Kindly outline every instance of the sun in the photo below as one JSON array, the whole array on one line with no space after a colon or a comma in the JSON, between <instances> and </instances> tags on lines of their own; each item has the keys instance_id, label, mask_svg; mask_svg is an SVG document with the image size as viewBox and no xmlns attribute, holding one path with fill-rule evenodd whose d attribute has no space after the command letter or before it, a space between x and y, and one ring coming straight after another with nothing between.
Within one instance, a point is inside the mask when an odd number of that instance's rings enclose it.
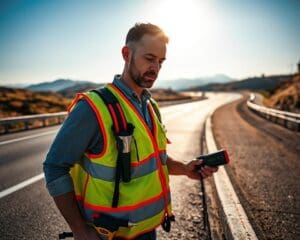
<instances>
[{"instance_id":1,"label":"sun","mask_svg":"<svg viewBox=\"0 0 300 240\"><path fill-rule=\"evenodd\" d=\"M214 30L214 22L212 21L211 14L209 7L205 1L187 0L183 1L177 0L166 0L162 1L159 1L153 9L153 21L157 23L167 34L172 42L174 46L181 47L187 44L194 44L197 42L205 39L207 35L211 35Z\"/></svg>"},{"instance_id":2,"label":"sun","mask_svg":"<svg viewBox=\"0 0 300 240\"><path fill-rule=\"evenodd\" d=\"M217 10L212 1L196 0L153 0L146 2L140 12L141 19L146 22L150 22L157 25L162 28L170 40L167 46L167 60L161 73L161 77L167 79L173 79L181 77L186 77L193 78L199 75L208 74L214 66L215 56L219 55L218 41L222 38L222 34Z\"/></svg>"}]
</instances>

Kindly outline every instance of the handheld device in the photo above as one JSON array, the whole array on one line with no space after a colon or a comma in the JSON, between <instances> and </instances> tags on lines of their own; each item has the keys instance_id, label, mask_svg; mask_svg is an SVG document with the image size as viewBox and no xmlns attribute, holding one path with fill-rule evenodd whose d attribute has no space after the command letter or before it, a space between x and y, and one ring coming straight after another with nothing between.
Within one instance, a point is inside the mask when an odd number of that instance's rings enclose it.
<instances>
[{"instance_id":1,"label":"handheld device","mask_svg":"<svg viewBox=\"0 0 300 240\"><path fill-rule=\"evenodd\" d=\"M229 163L230 160L228 154L226 150L222 149L222 150L208 154L198 156L196 159L202 159L203 161L203 165L205 165L209 166L214 167L222 165Z\"/></svg>"}]
</instances>

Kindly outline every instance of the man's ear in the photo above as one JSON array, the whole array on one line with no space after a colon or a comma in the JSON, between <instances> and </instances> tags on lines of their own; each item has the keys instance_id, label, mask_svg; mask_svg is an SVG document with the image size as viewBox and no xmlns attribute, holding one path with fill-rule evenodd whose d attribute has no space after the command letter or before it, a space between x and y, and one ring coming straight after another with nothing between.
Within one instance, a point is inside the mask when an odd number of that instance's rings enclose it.
<instances>
[{"instance_id":1,"label":"man's ear","mask_svg":"<svg viewBox=\"0 0 300 240\"><path fill-rule=\"evenodd\" d=\"M126 46L125 45L122 49L122 55L125 62L129 62L129 57L130 49Z\"/></svg>"}]
</instances>

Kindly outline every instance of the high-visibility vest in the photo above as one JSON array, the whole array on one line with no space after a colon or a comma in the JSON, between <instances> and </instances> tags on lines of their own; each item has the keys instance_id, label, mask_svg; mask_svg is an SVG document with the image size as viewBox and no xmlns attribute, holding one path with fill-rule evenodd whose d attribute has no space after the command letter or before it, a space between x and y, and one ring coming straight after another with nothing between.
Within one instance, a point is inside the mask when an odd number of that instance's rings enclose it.
<instances>
[{"instance_id":1,"label":"high-visibility vest","mask_svg":"<svg viewBox=\"0 0 300 240\"><path fill-rule=\"evenodd\" d=\"M70 173L74 184L74 189L78 204L84 217L89 221L93 222L93 216L104 213L116 218L126 220L135 224L130 227L120 227L116 233L116 237L120 237L126 239L132 239L144 233L151 231L161 224L166 216L172 216L168 171L166 163L167 158L166 149L166 144L167 140L164 128L154 111L152 105L148 103L148 107L153 125L152 131L129 100L125 97L123 93L112 84L105 85L115 96L119 101L127 122L134 124L133 138L136 142L131 144L131 181L127 183L120 181L119 198L119 202L116 208L111 207L114 185L116 162L118 153L116 140L112 130L113 121L105 103L95 92L90 92L77 95L70 108L71 110L80 99L85 99L93 110L97 117L99 126L103 136L104 142L104 146L102 150L99 154L94 154L86 152L79 163L75 164L71 169Z\"/></svg>"}]
</instances>

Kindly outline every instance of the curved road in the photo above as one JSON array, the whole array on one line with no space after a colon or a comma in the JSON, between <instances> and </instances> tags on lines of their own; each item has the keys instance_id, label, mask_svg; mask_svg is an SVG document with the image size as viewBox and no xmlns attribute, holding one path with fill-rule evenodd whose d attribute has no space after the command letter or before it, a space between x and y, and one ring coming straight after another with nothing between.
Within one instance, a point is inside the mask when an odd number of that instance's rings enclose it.
<instances>
[{"instance_id":1,"label":"curved road","mask_svg":"<svg viewBox=\"0 0 300 240\"><path fill-rule=\"evenodd\" d=\"M243 99L219 108L213 116L214 134L219 147L226 148L231 156L231 163L226 168L235 188L259 239L289 239L293 240L300 239L300 190L299 186L300 180L300 132L291 131L279 125L270 122L256 115L247 108L245 103L245 99Z\"/></svg>"},{"instance_id":2,"label":"curved road","mask_svg":"<svg viewBox=\"0 0 300 240\"><path fill-rule=\"evenodd\" d=\"M45 188L45 183L43 179L1 198L0 199L0 233L1 239L57 239L57 233L68 230L67 225L56 209L52 200ZM46 155L48 149L59 127L43 128L29 131L0 136L0 192L1 192L23 181L38 175L42 174L42 163ZM203 124L208 113L215 109L221 105L241 97L237 94L208 94L209 99L201 101L171 106L162 108L162 117L168 131L168 136L173 143L168 146L168 153L172 156L183 161L188 161L201 153L200 142ZM168 235L159 231L158 235L160 239L197 239L201 237L205 237L207 233L203 227L203 222L200 215L202 206L200 188L199 182L193 181L186 181L186 177L171 177L171 189L174 202L174 211L177 217L177 221L173 228L172 232Z\"/></svg>"}]
</instances>

